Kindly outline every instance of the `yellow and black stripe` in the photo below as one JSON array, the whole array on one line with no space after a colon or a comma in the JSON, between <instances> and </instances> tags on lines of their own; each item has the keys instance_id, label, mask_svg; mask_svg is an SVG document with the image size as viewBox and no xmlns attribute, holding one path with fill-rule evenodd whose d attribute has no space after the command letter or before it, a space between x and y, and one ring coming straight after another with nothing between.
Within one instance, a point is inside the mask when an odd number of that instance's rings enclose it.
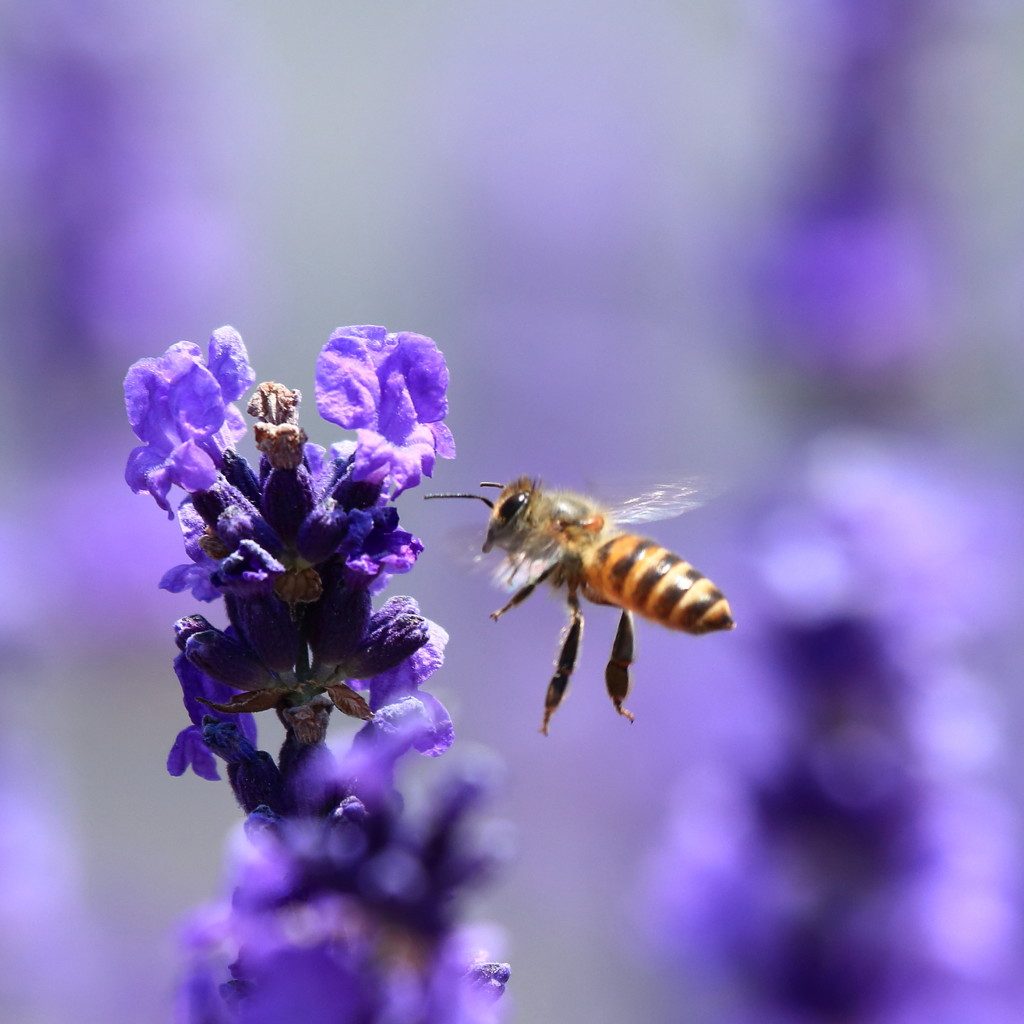
<instances>
[{"instance_id":1,"label":"yellow and black stripe","mask_svg":"<svg viewBox=\"0 0 1024 1024\"><path fill-rule=\"evenodd\" d=\"M668 627L695 634L733 628L734 624L727 601L715 585L686 561L654 542L632 534L623 534L600 545L588 561L587 581L593 590L615 604Z\"/></svg>"}]
</instances>

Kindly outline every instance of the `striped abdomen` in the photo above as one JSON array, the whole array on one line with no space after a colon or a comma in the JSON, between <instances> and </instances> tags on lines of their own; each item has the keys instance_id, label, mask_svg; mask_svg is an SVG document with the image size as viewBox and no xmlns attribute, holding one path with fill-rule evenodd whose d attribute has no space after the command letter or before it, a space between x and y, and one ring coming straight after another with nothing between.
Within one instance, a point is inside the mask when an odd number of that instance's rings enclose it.
<instances>
[{"instance_id":1,"label":"striped abdomen","mask_svg":"<svg viewBox=\"0 0 1024 1024\"><path fill-rule=\"evenodd\" d=\"M732 628L734 624L727 601L715 585L687 562L660 545L633 534L623 534L600 545L586 561L587 584L598 596L668 627L696 634Z\"/></svg>"}]
</instances>

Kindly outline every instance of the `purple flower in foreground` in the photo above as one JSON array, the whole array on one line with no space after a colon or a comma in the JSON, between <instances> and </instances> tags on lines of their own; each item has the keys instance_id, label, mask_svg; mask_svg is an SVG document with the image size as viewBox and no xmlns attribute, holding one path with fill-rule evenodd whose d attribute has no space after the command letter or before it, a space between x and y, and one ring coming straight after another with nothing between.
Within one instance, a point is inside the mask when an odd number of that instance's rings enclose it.
<instances>
[{"instance_id":1,"label":"purple flower in foreground","mask_svg":"<svg viewBox=\"0 0 1024 1024\"><path fill-rule=\"evenodd\" d=\"M439 420L446 410L444 360L431 341L420 336L380 334L370 416L354 445L338 444L329 452L308 443L298 421L299 394L278 384L262 383L248 405L261 458L258 474L231 447L240 435L231 403L253 380L238 335L226 328L214 335L208 367L185 342L157 360L140 360L127 375L126 392L131 423L146 444L132 453L128 477L135 491L148 490L165 509L172 483L189 492L178 513L190 563L169 569L160 586L210 602L222 597L229 625L222 629L195 613L176 622L176 668L191 724L179 733L168 759L169 772L217 779L215 758L226 763L228 782L247 819L248 842L239 860L230 901L199 918L187 937L190 962L177 1007L182 1024L491 1024L510 969L471 950L454 914L460 892L487 874L494 856L466 842L463 825L482 794L478 781L467 775L454 779L412 825L394 783L400 759L411 750L438 757L454 742L450 715L421 685L441 667L447 636L409 597L393 597L374 612L372 598L394 574L410 570L423 545L403 529L383 489L389 478L396 495L430 471L435 450L451 455L451 438ZM253 712L274 709L287 734L277 758L257 747ZM333 710L366 722L340 760L324 744ZM357 396L372 384L357 361L333 364L333 386Z\"/></svg>"},{"instance_id":2,"label":"purple flower in foreground","mask_svg":"<svg viewBox=\"0 0 1024 1024\"><path fill-rule=\"evenodd\" d=\"M224 631L193 615L178 623L178 643L184 659L198 674L181 676L193 725L179 735L168 763L175 775L190 767L205 778L217 777L210 754L202 750L201 717L299 708L325 693L344 714L369 721L379 712L379 727L393 730L392 718L418 715L421 725L416 748L436 755L452 741L451 718L435 698L407 689L404 702L374 699L372 708L357 692L370 678L385 677L433 637L439 665L443 632L423 618L413 602L393 599L374 614L371 599L393 575L410 571L423 545L400 526L398 512L383 492L384 476L357 472L379 447L376 440L337 444L329 453L308 442L299 422L300 394L277 384L261 384L248 404L262 461L257 474L233 447L243 432L241 417L233 405L254 379L240 336L229 327L214 333L205 365L196 346L182 342L157 359L142 359L130 369L124 385L130 422L144 443L130 455L127 477L134 490L150 492L164 509L173 483L189 493L177 510L190 563L175 566L164 575L160 586L175 592L187 590L206 603L223 598L230 626ZM439 419L446 411L444 360L431 340L418 335L388 335L380 328L376 401L382 415L370 417L393 439L415 435L422 425L432 437L451 439ZM358 394L367 382L359 365L350 361L333 366L336 388ZM347 328L338 330L324 352L339 338L377 329ZM416 482L406 473L399 490Z\"/></svg>"},{"instance_id":3,"label":"purple flower in foreground","mask_svg":"<svg viewBox=\"0 0 1024 1024\"><path fill-rule=\"evenodd\" d=\"M819 442L798 489L802 499L759 501L749 538L762 591L746 598L762 628L747 671L762 747L756 760L729 754L686 780L680 812L655 866L651 892L661 926L658 944L728 979L739 1013L721 1019L772 1024L910 1024L914 1022L1009 1024L1019 1018L1010 987L1016 938L1019 860L1007 805L984 784L994 729L957 648L961 639L990 629L992 605L999 606L999 580L989 561L997 503L987 506L986 524L974 520L966 503L920 460L902 458L860 437ZM984 603L963 600L984 592Z\"/></svg>"},{"instance_id":4,"label":"purple flower in foreground","mask_svg":"<svg viewBox=\"0 0 1024 1024\"><path fill-rule=\"evenodd\" d=\"M392 497L419 483L423 474L431 477L436 455L453 459L455 450L451 433L441 421L447 413L447 370L444 359L431 338L408 332L390 334L381 326L338 328L320 354L316 376L316 402L323 418L357 432L358 444L354 467L354 479L381 484L390 481Z\"/></svg>"}]
</instances>

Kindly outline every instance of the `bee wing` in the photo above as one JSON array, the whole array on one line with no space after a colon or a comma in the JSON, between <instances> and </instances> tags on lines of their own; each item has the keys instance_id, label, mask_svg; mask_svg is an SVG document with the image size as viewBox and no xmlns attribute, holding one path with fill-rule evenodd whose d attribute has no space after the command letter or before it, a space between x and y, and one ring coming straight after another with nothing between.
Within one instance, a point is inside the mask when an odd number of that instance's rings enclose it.
<instances>
[{"instance_id":1,"label":"bee wing","mask_svg":"<svg viewBox=\"0 0 1024 1024\"><path fill-rule=\"evenodd\" d=\"M556 558L533 558L521 557L514 559L505 557L493 568L493 579L498 586L504 589L512 591L517 590L536 580L552 565Z\"/></svg>"},{"instance_id":2,"label":"bee wing","mask_svg":"<svg viewBox=\"0 0 1024 1024\"><path fill-rule=\"evenodd\" d=\"M697 478L690 478L674 483L664 484L652 490L610 507L608 511L616 523L626 524L655 521L675 517L700 506L710 497L709 488Z\"/></svg>"}]
</instances>

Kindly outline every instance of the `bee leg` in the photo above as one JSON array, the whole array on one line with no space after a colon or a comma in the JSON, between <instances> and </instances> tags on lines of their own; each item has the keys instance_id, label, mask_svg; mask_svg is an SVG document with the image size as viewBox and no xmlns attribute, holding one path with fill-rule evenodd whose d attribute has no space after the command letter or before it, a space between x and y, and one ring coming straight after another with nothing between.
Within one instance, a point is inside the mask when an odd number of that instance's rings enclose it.
<instances>
[{"instance_id":1,"label":"bee leg","mask_svg":"<svg viewBox=\"0 0 1024 1024\"><path fill-rule=\"evenodd\" d=\"M565 633L556 665L556 671L550 683L546 694L543 720L540 732L547 736L550 718L561 703L567 691L571 675L575 667L578 655L583 624L583 616L580 610L578 601L574 594L569 599L572 617L570 624Z\"/></svg>"},{"instance_id":2,"label":"bee leg","mask_svg":"<svg viewBox=\"0 0 1024 1024\"><path fill-rule=\"evenodd\" d=\"M610 657L605 674L607 691L618 713L632 722L635 716L622 705L628 695L631 685L629 668L634 659L634 635L632 613L624 610L620 618Z\"/></svg>"},{"instance_id":3,"label":"bee leg","mask_svg":"<svg viewBox=\"0 0 1024 1024\"><path fill-rule=\"evenodd\" d=\"M540 576L527 584L514 594L510 600L501 608L489 616L496 622L502 615L513 607L525 601L533 592L538 585L545 581L552 571L554 567L547 568Z\"/></svg>"}]
</instances>

